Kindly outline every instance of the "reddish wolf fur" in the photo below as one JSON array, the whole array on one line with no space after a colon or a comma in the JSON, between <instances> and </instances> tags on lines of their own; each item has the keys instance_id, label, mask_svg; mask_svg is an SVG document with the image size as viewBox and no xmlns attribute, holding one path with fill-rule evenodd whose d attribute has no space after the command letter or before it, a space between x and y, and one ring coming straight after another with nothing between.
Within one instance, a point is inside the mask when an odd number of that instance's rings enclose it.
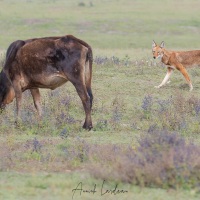
<instances>
[{"instance_id":1,"label":"reddish wolf fur","mask_svg":"<svg viewBox=\"0 0 200 200\"><path fill-rule=\"evenodd\" d=\"M190 91L192 91L193 87L192 83L188 74L186 70L186 68L198 66L200 66L200 50L184 51L170 51L165 49L165 46L163 41L160 45L158 45L153 40L152 47L153 58L155 59L160 57L163 64L167 65L167 70L168 70L166 75L162 82L159 86L156 86L156 88L160 88L161 87L167 83L171 75L173 70L176 69L180 71L182 73L186 80L190 88Z\"/></svg>"}]
</instances>

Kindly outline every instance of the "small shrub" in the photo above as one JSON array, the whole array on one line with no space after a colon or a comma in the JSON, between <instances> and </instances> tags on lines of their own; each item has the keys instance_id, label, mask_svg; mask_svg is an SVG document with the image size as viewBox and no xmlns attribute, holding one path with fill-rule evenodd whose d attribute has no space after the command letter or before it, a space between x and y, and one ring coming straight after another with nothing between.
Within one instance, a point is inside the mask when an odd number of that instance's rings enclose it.
<instances>
[{"instance_id":1,"label":"small shrub","mask_svg":"<svg viewBox=\"0 0 200 200\"><path fill-rule=\"evenodd\" d=\"M108 63L109 59L106 57L96 56L94 60L94 64L95 63L98 65L103 65L107 63Z\"/></svg>"},{"instance_id":2,"label":"small shrub","mask_svg":"<svg viewBox=\"0 0 200 200\"><path fill-rule=\"evenodd\" d=\"M194 126L190 127L191 122L193 125L196 124L195 132L198 132L199 128L199 122L198 118L200 111L200 100L196 97L193 96L187 99L187 98L183 96L184 95L179 92L177 92L169 98L167 99L154 99L151 95L147 95L143 98L140 111L136 108L137 113L140 113L140 119L145 119L145 122L148 124L151 119L152 122L152 120L157 123L157 128L160 128L161 130L178 131L186 132L190 129L191 130L193 130ZM142 120L142 121L144 125L144 120Z\"/></svg>"},{"instance_id":3,"label":"small shrub","mask_svg":"<svg viewBox=\"0 0 200 200\"><path fill-rule=\"evenodd\" d=\"M41 152L42 143L41 145L40 141L38 141L36 137L32 140L27 140L26 145L25 143L25 148L32 153L35 152L39 152L37 153Z\"/></svg>"},{"instance_id":4,"label":"small shrub","mask_svg":"<svg viewBox=\"0 0 200 200\"><path fill-rule=\"evenodd\" d=\"M108 121L106 120L98 120L96 125L95 126L93 130L96 131L104 131L108 130Z\"/></svg>"},{"instance_id":5,"label":"small shrub","mask_svg":"<svg viewBox=\"0 0 200 200\"><path fill-rule=\"evenodd\" d=\"M113 180L136 184L142 186L150 186L166 188L193 188L197 187L200 179L200 147L191 143L187 143L184 138L175 133L170 133L166 131L153 131L150 133L145 134L138 140L139 144L137 150L134 150L130 147L118 146L120 145L99 146L93 147L89 154L90 156L90 166L88 167L91 174L97 178L101 178L107 180Z\"/></svg>"},{"instance_id":6,"label":"small shrub","mask_svg":"<svg viewBox=\"0 0 200 200\"><path fill-rule=\"evenodd\" d=\"M129 56L127 55L126 54L125 58L121 59L115 56L109 57L111 58L104 56L105 57L101 56L96 56L94 60L94 64L95 63L98 65L107 65L105 64L120 66L129 66L132 62L130 60Z\"/></svg>"},{"instance_id":7,"label":"small shrub","mask_svg":"<svg viewBox=\"0 0 200 200\"><path fill-rule=\"evenodd\" d=\"M86 141L81 139L78 137L77 137L74 142L73 145L69 144L67 146L63 146L62 149L62 150L64 154L65 160L67 160L68 164L69 165L73 166L75 168L80 166L80 164L87 161L89 157L89 151L91 147L90 146Z\"/></svg>"},{"instance_id":8,"label":"small shrub","mask_svg":"<svg viewBox=\"0 0 200 200\"><path fill-rule=\"evenodd\" d=\"M84 2L80 2L79 4L78 2L78 6L83 7L85 6L85 3Z\"/></svg>"},{"instance_id":9,"label":"small shrub","mask_svg":"<svg viewBox=\"0 0 200 200\"><path fill-rule=\"evenodd\" d=\"M130 62L130 57L127 55L126 55L123 60L122 60L125 66L129 66Z\"/></svg>"},{"instance_id":10,"label":"small shrub","mask_svg":"<svg viewBox=\"0 0 200 200\"><path fill-rule=\"evenodd\" d=\"M67 138L69 135L69 133L67 129L65 128L59 133L61 134L59 134L62 139L67 139Z\"/></svg>"},{"instance_id":11,"label":"small shrub","mask_svg":"<svg viewBox=\"0 0 200 200\"><path fill-rule=\"evenodd\" d=\"M144 115L145 120L146 119L149 119L151 115L152 106L153 104L153 100L152 96L148 95L144 97L141 107L143 111Z\"/></svg>"},{"instance_id":12,"label":"small shrub","mask_svg":"<svg viewBox=\"0 0 200 200\"><path fill-rule=\"evenodd\" d=\"M196 116L199 116L200 112L200 99L194 96L193 96L188 99L188 103L191 108L194 112Z\"/></svg>"},{"instance_id":13,"label":"small shrub","mask_svg":"<svg viewBox=\"0 0 200 200\"><path fill-rule=\"evenodd\" d=\"M122 120L124 109L125 111L125 106L124 101L121 99L122 98L117 96L116 99L115 97L112 103L112 113L111 122L114 128L115 129L119 127L120 123Z\"/></svg>"}]
</instances>

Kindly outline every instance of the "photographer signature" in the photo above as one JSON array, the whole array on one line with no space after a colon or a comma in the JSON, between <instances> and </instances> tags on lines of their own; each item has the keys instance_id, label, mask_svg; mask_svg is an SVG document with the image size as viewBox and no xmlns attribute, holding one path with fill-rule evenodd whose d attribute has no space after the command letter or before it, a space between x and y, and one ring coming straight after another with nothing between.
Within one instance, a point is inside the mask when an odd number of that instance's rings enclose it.
<instances>
[{"instance_id":1,"label":"photographer signature","mask_svg":"<svg viewBox=\"0 0 200 200\"><path fill-rule=\"evenodd\" d=\"M83 188L83 183L81 182L79 182L77 186L75 187L77 188L72 189L72 199L74 198L75 194L79 194L81 197L82 193L96 194L100 194L100 196L103 196L107 194L113 195L117 195L121 194L128 193L128 191L123 189L119 189L118 186L118 184L115 184L114 188L110 189L106 189L105 186L105 182L107 181L103 180L102 184L99 191L97 188L97 186L95 183L94 185L91 189L87 189Z\"/></svg>"}]
</instances>

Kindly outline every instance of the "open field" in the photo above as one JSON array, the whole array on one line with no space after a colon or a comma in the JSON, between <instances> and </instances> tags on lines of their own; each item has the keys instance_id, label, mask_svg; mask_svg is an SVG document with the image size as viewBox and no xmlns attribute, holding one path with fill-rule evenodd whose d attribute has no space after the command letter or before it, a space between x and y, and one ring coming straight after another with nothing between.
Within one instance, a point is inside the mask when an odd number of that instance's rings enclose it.
<instances>
[{"instance_id":1,"label":"open field","mask_svg":"<svg viewBox=\"0 0 200 200\"><path fill-rule=\"evenodd\" d=\"M96 48L117 49L121 48L125 49L130 48L141 48L148 49L151 44L151 40L154 39L159 41L166 40L168 46L178 48L198 48L199 34L200 30L199 19L199 1L194 0L190 1L184 0L183 1L177 0L174 1L168 0L164 3L157 1L146 0L142 1L138 0L86 0L82 1L86 6L79 6L80 0L18 0L1 0L0 15L1 20L0 25L1 29L0 31L1 49L7 48L8 44L14 40L53 35L73 34L84 39ZM91 1L93 6L89 5Z\"/></svg>"},{"instance_id":2,"label":"open field","mask_svg":"<svg viewBox=\"0 0 200 200\"><path fill-rule=\"evenodd\" d=\"M42 105L44 113L43 119L38 121L34 106L28 90L23 95L22 120L20 126L16 128L15 123L15 102L11 103L0 116L0 199L72 199L73 191L81 181L85 190L94 189L95 183L97 192L93 194L76 191L74 199L107 199L144 199L161 200L174 199L179 200L200 198L200 81L200 69L188 69L194 88L193 92L189 92L189 88L181 74L176 70L172 76L171 83L160 89L153 88L160 84L166 73L165 67L158 61L152 60L151 49L152 39L159 42L164 40L168 49L200 49L200 21L199 12L200 2L195 0L188 1L168 0L164 2L145 0L95 0L91 1L67 0L0 0L0 47L2 64L8 46L13 40L56 35L72 34L88 42L94 49L93 82L92 86L94 97L93 111L92 115L94 128L89 132L82 129L84 115L81 103L72 84L68 83L53 91L47 90L42 90ZM102 194L102 180L106 180L104 189L112 190L119 183L118 188L127 192L119 194ZM143 169L136 161L139 157L144 160ZM164 178L157 174L158 170L164 171ZM146 157L147 151L153 154Z\"/></svg>"}]
</instances>

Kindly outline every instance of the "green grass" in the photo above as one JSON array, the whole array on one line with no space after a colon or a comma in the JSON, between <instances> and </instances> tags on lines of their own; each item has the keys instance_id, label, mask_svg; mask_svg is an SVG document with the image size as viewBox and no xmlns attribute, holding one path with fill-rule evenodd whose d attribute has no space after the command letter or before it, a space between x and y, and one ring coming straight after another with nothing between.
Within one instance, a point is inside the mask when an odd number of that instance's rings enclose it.
<instances>
[{"instance_id":1,"label":"green grass","mask_svg":"<svg viewBox=\"0 0 200 200\"><path fill-rule=\"evenodd\" d=\"M94 57L106 57L110 59L113 55L123 61L128 59L131 63L116 65L109 61L101 65L93 64L93 80L92 85L94 97L93 113L92 114L94 129L89 132L81 128L85 117L81 103L72 84L68 83L54 91L42 90L42 104L44 115L38 126L37 116L29 92L24 93L22 120L21 126L16 128L14 124L15 116L15 101L9 105L0 117L0 199L72 199L72 190L81 180L87 188L92 188L95 182L98 187L102 184L102 180L95 179L88 174L86 165L75 159L69 160L63 149L72 147L76 151L80 146L80 139L92 144L105 145L109 144L126 145L136 149L138 144L137 139L144 133L148 131L150 126L156 124L159 129L164 129L162 118L157 111L159 107L157 101L174 98L178 102L183 103L187 109L188 103L200 99L199 91L200 87L199 77L200 73L199 69L188 69L194 88L193 92L189 92L189 88L181 74L176 70L172 76L171 83L160 89L155 89L154 86L159 85L165 75L166 70L159 62L152 59L151 50L152 39L158 42L165 41L167 49L198 49L200 45L200 21L199 12L200 2L195 0L187 1L178 1L168 0L164 2L157 0L153 1L147 0L140 1L122 0L92 0L93 6L90 6L90 1L70 0L66 1L62 0L1 0L0 5L0 50L3 54L11 42L15 40L46 36L72 34L86 41L93 47ZM119 187L128 190L128 194L104 196L88 194L77 195L75 199L157 199L161 200L174 199L180 200L189 199L199 199L199 191L195 189L187 189L167 190L156 188L142 188L130 184L120 183ZM199 116L195 117L195 110L186 115L180 115L179 110L174 107L179 116L179 121L186 117L186 128L171 128L169 123L168 129L179 133L188 140L194 140L195 144L200 144L200 131ZM154 104L150 113L145 113L141 108L144 98L148 95L152 97ZM67 132L65 140L60 137L63 130ZM112 188L115 183L111 181L106 187ZM34 147L33 141L38 142L40 146ZM84 2L86 6L79 6L79 2Z\"/></svg>"},{"instance_id":2,"label":"green grass","mask_svg":"<svg viewBox=\"0 0 200 200\"><path fill-rule=\"evenodd\" d=\"M92 8L88 1L84 1L86 6L77 6L82 1L76 0L70 0L66 1L62 0L53 1L49 0L43 1L36 0L32 1L21 0L15 1L1 1L0 14L0 25L1 29L0 33L1 49L5 49L13 40L53 35L73 34L86 40L96 48L116 49L114 48L142 48L146 49L150 48L152 39L160 42L165 39L167 46L175 48L198 48L200 24L200 19L198 16L200 3L196 0L188 1L173 1L169 0L164 3L161 1L154 1L146 0L142 1L118 0L119 1L112 0L108 1L94 0Z\"/></svg>"},{"instance_id":3,"label":"green grass","mask_svg":"<svg viewBox=\"0 0 200 200\"><path fill-rule=\"evenodd\" d=\"M115 183L110 182L106 182L102 187L103 181L93 179L85 175L78 173L74 173L72 174L68 173L64 174L46 173L39 174L35 173L30 174L12 173L8 175L5 173L0 173L1 177L0 182L1 183L0 190L0 199L31 199L41 199L43 198L51 200L56 199L68 199L72 199L72 190L76 188L81 181L82 183L82 189L87 190L94 189L94 184L96 184L96 193L92 194L76 192L73 199L80 200L87 200L91 199L96 200L100 199L105 200L116 200L120 199L124 200L128 199L141 200L139 199L148 200L172 200L179 199L183 200L192 199L196 200L199 198L195 191L186 191L180 190L176 191L170 190L166 191L166 190L150 188L140 188L126 184L119 184L117 189L128 191L128 193L113 195L115 194L104 194L106 190L111 190L115 188Z\"/></svg>"}]
</instances>

